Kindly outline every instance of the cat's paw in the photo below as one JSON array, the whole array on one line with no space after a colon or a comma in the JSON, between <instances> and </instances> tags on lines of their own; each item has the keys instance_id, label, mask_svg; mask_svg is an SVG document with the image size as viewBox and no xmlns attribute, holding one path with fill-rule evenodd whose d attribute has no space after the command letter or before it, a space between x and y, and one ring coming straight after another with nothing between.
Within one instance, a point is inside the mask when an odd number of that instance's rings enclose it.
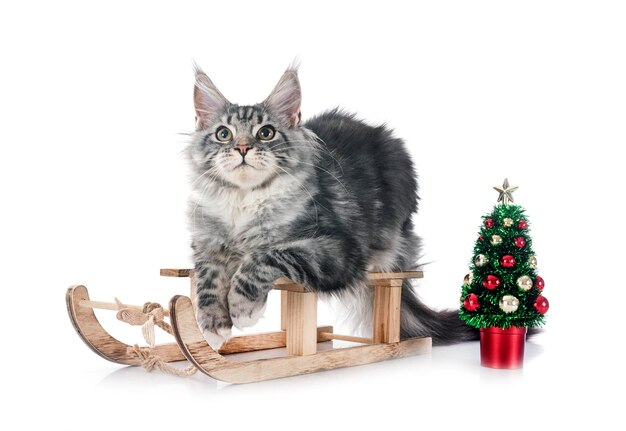
<instances>
[{"instance_id":1,"label":"cat's paw","mask_svg":"<svg viewBox=\"0 0 626 431\"><path fill-rule=\"evenodd\" d=\"M232 283L228 297L228 301L231 321L236 328L241 329L255 325L258 321L260 317L264 314L267 302L267 294L261 294L258 289L253 293L250 292L251 288L247 287L241 285L237 277L235 276Z\"/></svg>"},{"instance_id":2,"label":"cat's paw","mask_svg":"<svg viewBox=\"0 0 626 431\"><path fill-rule=\"evenodd\" d=\"M231 320L227 310L222 307L198 307L196 311L197 321L205 339L210 346L216 350L220 348L224 342L228 341L231 336L232 321Z\"/></svg>"},{"instance_id":3,"label":"cat's paw","mask_svg":"<svg viewBox=\"0 0 626 431\"><path fill-rule=\"evenodd\" d=\"M240 306L237 310L231 312L231 319L233 324L236 328L241 329L248 327L254 326L263 315L265 311L267 301L262 301L264 302L260 305L256 303L252 303L248 306L244 307Z\"/></svg>"}]
</instances>

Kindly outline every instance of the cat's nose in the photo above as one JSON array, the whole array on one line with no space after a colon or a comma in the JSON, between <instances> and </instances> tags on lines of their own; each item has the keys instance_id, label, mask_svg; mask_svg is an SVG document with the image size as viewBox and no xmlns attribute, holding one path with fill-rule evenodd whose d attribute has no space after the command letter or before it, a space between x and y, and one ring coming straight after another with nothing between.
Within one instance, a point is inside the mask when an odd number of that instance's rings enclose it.
<instances>
[{"instance_id":1,"label":"cat's nose","mask_svg":"<svg viewBox=\"0 0 626 431\"><path fill-rule=\"evenodd\" d=\"M250 147L248 144L244 143L243 143L235 146L234 149L238 151L242 156L245 156L248 151Z\"/></svg>"}]
</instances>

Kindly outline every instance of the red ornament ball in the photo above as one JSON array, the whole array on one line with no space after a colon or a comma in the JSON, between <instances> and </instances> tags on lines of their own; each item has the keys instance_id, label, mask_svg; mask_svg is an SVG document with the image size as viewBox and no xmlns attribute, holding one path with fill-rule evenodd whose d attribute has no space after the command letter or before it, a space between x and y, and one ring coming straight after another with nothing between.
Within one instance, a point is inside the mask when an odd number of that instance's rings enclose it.
<instances>
[{"instance_id":1,"label":"red ornament ball","mask_svg":"<svg viewBox=\"0 0 626 431\"><path fill-rule=\"evenodd\" d=\"M540 291L541 291L544 289L545 283L542 277L540 276L536 276L535 284Z\"/></svg>"},{"instance_id":2,"label":"red ornament ball","mask_svg":"<svg viewBox=\"0 0 626 431\"><path fill-rule=\"evenodd\" d=\"M472 293L466 296L464 300L463 305L465 309L471 312L474 311L480 307L480 306L477 295L476 294Z\"/></svg>"},{"instance_id":3,"label":"red ornament ball","mask_svg":"<svg viewBox=\"0 0 626 431\"><path fill-rule=\"evenodd\" d=\"M515 238L514 241L515 246L519 248L523 248L526 244L526 242L524 238L520 236Z\"/></svg>"},{"instance_id":4,"label":"red ornament ball","mask_svg":"<svg viewBox=\"0 0 626 431\"><path fill-rule=\"evenodd\" d=\"M479 241L483 241L484 239L484 237L483 236L479 236L478 239Z\"/></svg>"},{"instance_id":5,"label":"red ornament ball","mask_svg":"<svg viewBox=\"0 0 626 431\"><path fill-rule=\"evenodd\" d=\"M510 255L504 255L500 260L501 267L510 268L514 267L514 266L516 262L514 257Z\"/></svg>"},{"instance_id":6,"label":"red ornament ball","mask_svg":"<svg viewBox=\"0 0 626 431\"><path fill-rule=\"evenodd\" d=\"M526 221L524 220L520 220L518 223L518 227L523 230L527 229L528 226Z\"/></svg>"},{"instance_id":7,"label":"red ornament ball","mask_svg":"<svg viewBox=\"0 0 626 431\"><path fill-rule=\"evenodd\" d=\"M493 225L493 219L491 218L489 218L485 220L484 224L486 228L491 228Z\"/></svg>"},{"instance_id":8,"label":"red ornament ball","mask_svg":"<svg viewBox=\"0 0 626 431\"><path fill-rule=\"evenodd\" d=\"M545 314L548 310L549 308L549 304L548 299L541 295L536 298L536 299L534 303L534 306L537 311L541 314Z\"/></svg>"},{"instance_id":9,"label":"red ornament ball","mask_svg":"<svg viewBox=\"0 0 626 431\"><path fill-rule=\"evenodd\" d=\"M484 281L483 280L483 285L486 289L490 290L494 290L495 289L500 285L500 281L499 278L493 275L488 275Z\"/></svg>"}]
</instances>

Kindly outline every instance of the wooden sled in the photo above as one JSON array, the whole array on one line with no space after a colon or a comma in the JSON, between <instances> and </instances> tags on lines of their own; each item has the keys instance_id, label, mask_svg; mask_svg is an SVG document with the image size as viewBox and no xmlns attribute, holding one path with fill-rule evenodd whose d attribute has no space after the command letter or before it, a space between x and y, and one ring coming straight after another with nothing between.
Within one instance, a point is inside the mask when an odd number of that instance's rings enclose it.
<instances>
[{"instance_id":1,"label":"wooden sled","mask_svg":"<svg viewBox=\"0 0 626 431\"><path fill-rule=\"evenodd\" d=\"M400 306L402 280L408 278L422 278L422 272L390 273L370 273L367 278L374 289L374 325L372 338L335 334L331 326L317 327L317 294L306 291L304 287L288 280L276 280L275 289L281 290L281 331L233 337L218 350L212 349L205 340L196 321L193 303L194 283L192 270L162 269L161 276L190 277L192 298L178 295L171 299L168 310L163 311L170 316L172 332L177 342L155 346L150 352L164 362L180 361L186 359L206 375L219 380L232 383L249 383L375 362L431 352L432 338L413 338L400 341ZM68 289L67 296L68 313L73 324L80 337L94 352L111 361L127 365L143 365L142 359L137 353L137 348L118 341L106 332L95 316L93 308L118 309L119 304L91 301L85 286L73 286ZM286 348L286 356L282 356L248 361L238 361L227 358L231 354L273 349ZM354 347L318 351L318 343L340 340L361 344Z\"/></svg>"}]
</instances>

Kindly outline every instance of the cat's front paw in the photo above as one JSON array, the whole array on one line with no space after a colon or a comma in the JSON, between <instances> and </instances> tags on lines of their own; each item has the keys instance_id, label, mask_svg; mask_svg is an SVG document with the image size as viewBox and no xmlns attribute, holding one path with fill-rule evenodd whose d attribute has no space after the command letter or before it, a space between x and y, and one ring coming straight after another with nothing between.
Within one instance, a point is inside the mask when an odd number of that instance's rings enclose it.
<instances>
[{"instance_id":1,"label":"cat's front paw","mask_svg":"<svg viewBox=\"0 0 626 431\"><path fill-rule=\"evenodd\" d=\"M228 301L231 321L236 328L241 329L255 325L264 313L267 302L267 291L252 285L243 277L235 275L232 280L231 287L228 297Z\"/></svg>"},{"instance_id":2,"label":"cat's front paw","mask_svg":"<svg viewBox=\"0 0 626 431\"><path fill-rule=\"evenodd\" d=\"M228 340L231 336L232 321L231 320L228 311L224 307L216 306L203 307L199 306L196 310L196 315L199 326L202 331L204 338L211 347L216 350L220 348L224 342Z\"/></svg>"}]
</instances>

